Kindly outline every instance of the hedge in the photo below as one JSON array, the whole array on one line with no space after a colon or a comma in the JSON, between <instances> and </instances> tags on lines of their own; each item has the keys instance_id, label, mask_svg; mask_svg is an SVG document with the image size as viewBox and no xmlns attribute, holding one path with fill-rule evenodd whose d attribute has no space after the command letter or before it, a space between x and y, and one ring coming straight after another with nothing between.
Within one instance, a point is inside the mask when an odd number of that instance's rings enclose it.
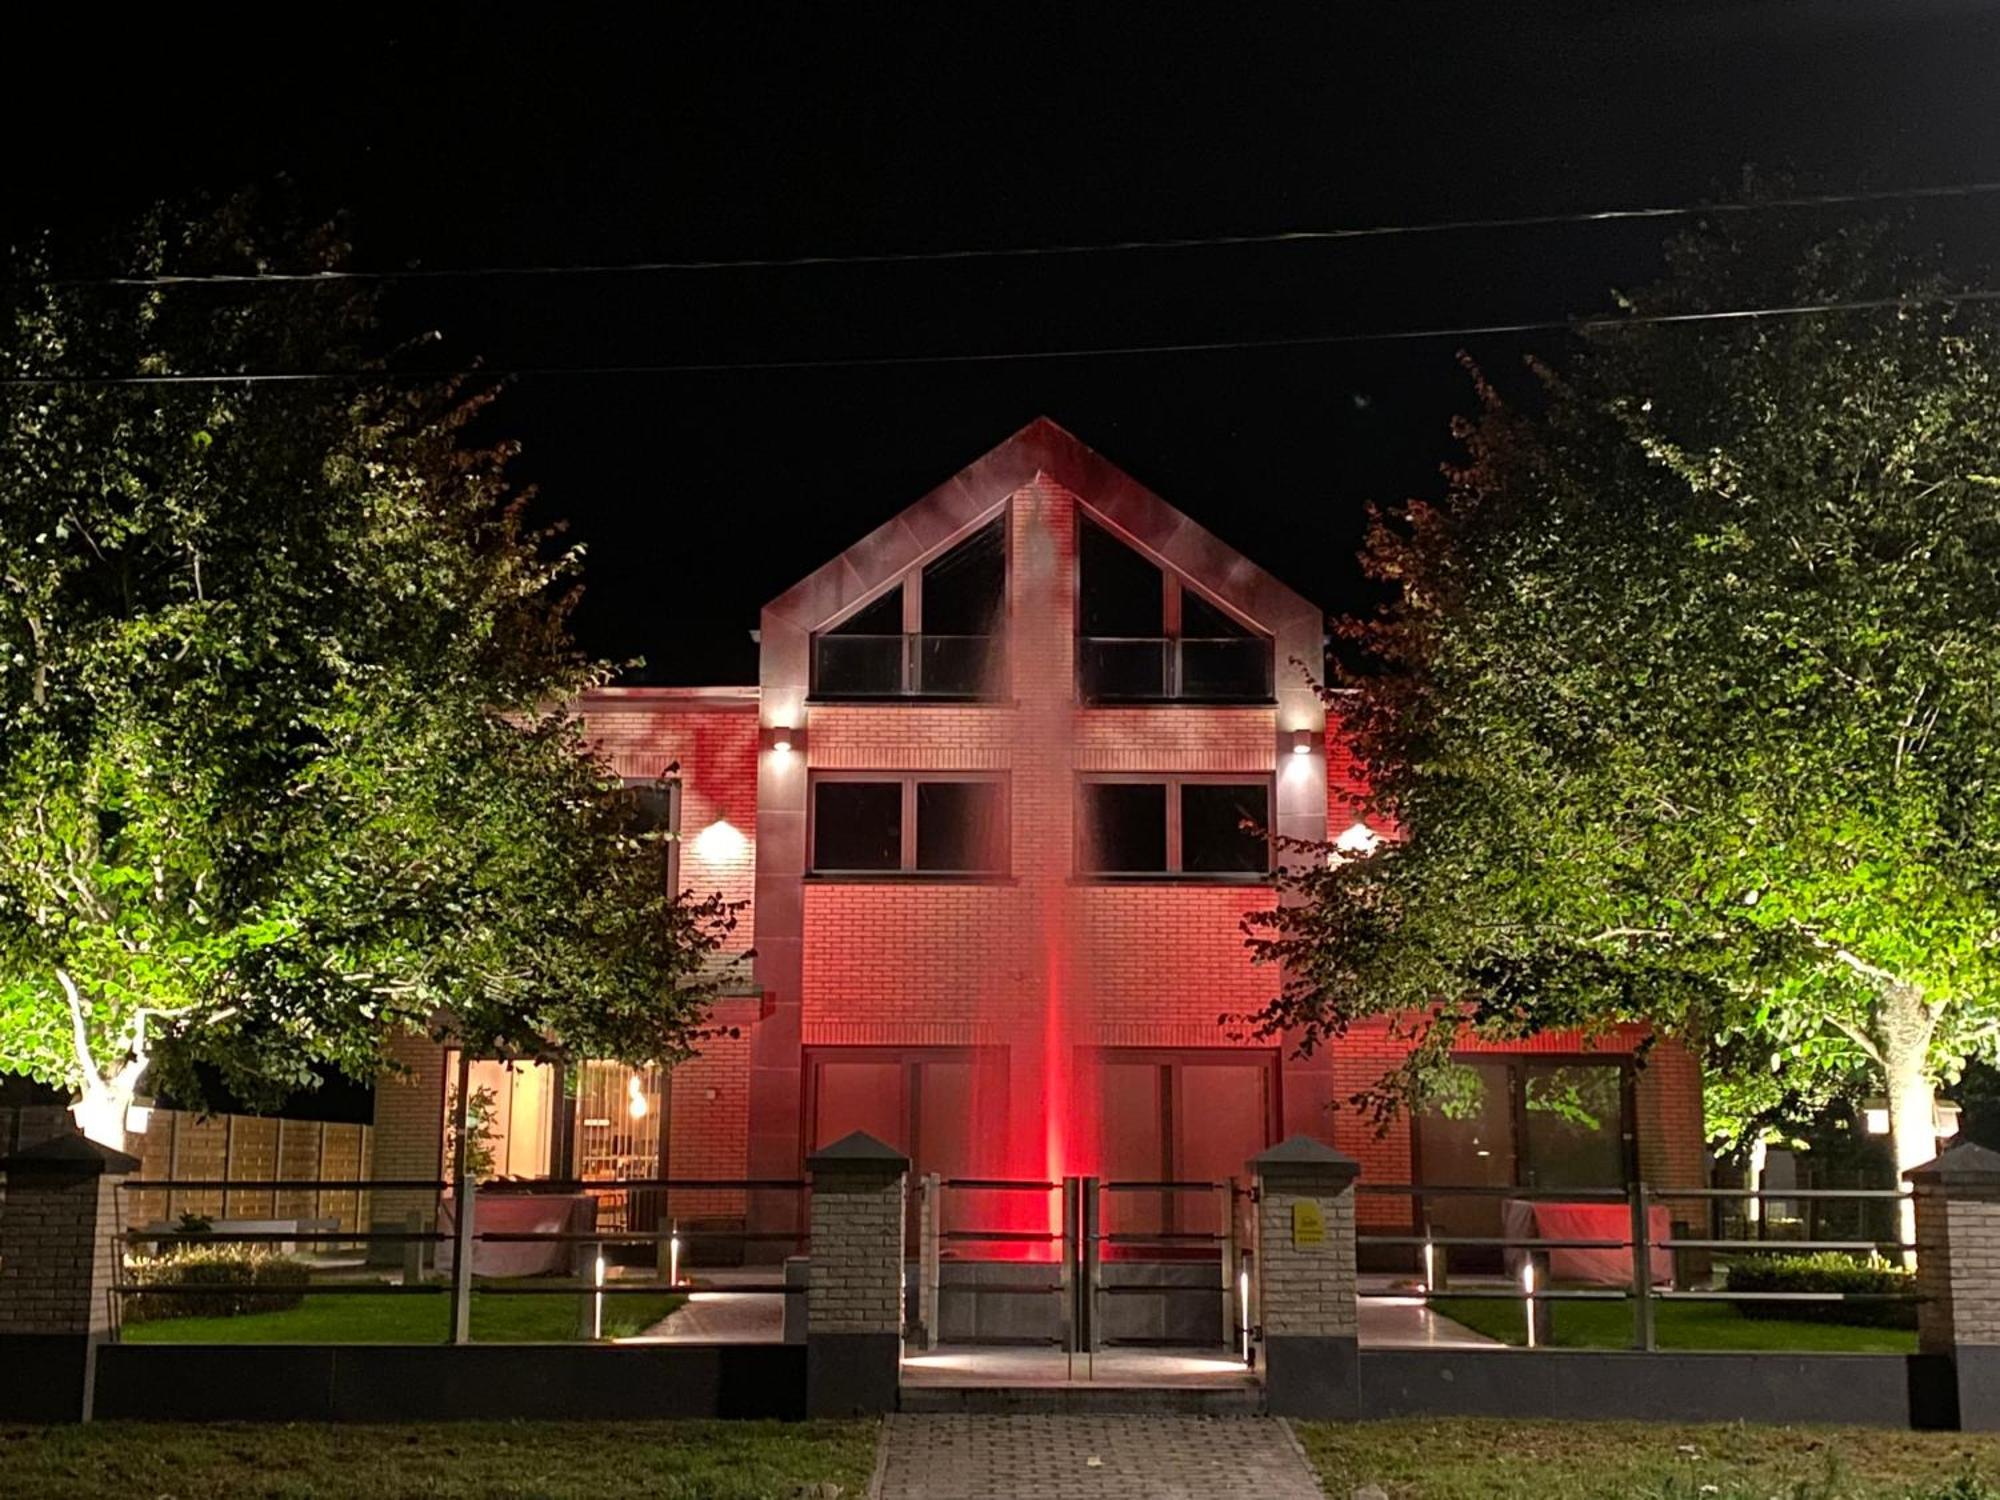
<instances>
[{"instance_id":1,"label":"hedge","mask_svg":"<svg viewBox=\"0 0 2000 1500\"><path fill-rule=\"evenodd\" d=\"M1840 1252L1790 1255L1762 1254L1747 1256L1728 1267L1725 1290L1749 1292L1810 1292L1874 1294L1909 1294L1915 1290L1914 1274L1880 1259L1862 1263ZM1739 1314L1745 1318L1822 1322L1875 1327L1914 1328L1918 1320L1915 1302L1875 1301L1841 1302L1783 1302L1735 1302Z\"/></svg>"},{"instance_id":2,"label":"hedge","mask_svg":"<svg viewBox=\"0 0 2000 1500\"><path fill-rule=\"evenodd\" d=\"M234 1316L242 1313L279 1311L297 1307L302 1303L310 1270L300 1259L257 1247L239 1244L185 1245L151 1256L128 1258L124 1271L128 1283L156 1286L197 1286L214 1290L164 1296L126 1295L122 1312L123 1321L137 1322L186 1317Z\"/></svg>"}]
</instances>

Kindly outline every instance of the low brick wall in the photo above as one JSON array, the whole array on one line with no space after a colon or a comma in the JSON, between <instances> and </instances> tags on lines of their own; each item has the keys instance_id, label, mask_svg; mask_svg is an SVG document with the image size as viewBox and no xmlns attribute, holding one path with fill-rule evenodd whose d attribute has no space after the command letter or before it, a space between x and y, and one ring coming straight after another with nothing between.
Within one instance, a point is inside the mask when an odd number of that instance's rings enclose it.
<instances>
[{"instance_id":1,"label":"low brick wall","mask_svg":"<svg viewBox=\"0 0 2000 1500\"><path fill-rule=\"evenodd\" d=\"M700 1417L797 1419L805 1414L806 1352L802 1345L773 1344L364 1346L138 1345L107 1345L97 1353L96 1417L107 1420L260 1421L645 1420Z\"/></svg>"}]
</instances>

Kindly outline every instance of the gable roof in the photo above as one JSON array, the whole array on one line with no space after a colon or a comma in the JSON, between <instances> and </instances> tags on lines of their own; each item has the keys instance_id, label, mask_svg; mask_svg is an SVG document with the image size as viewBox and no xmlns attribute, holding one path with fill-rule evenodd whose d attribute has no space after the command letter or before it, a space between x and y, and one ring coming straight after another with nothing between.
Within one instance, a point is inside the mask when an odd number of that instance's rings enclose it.
<instances>
[{"instance_id":1,"label":"gable roof","mask_svg":"<svg viewBox=\"0 0 2000 1500\"><path fill-rule=\"evenodd\" d=\"M1293 636L1306 621L1316 651L1323 628L1322 611L1045 416L1034 420L772 601L765 610L767 621L810 632L821 628L985 518L1041 474L1075 494L1093 512L1145 552L1275 636Z\"/></svg>"}]
</instances>

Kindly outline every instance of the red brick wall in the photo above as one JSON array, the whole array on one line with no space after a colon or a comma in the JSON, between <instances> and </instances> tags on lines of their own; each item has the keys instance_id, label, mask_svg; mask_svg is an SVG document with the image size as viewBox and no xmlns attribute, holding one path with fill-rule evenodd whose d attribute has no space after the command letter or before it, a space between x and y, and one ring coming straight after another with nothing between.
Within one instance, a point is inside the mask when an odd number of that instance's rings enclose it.
<instances>
[{"instance_id":1,"label":"red brick wall","mask_svg":"<svg viewBox=\"0 0 2000 1500\"><path fill-rule=\"evenodd\" d=\"M732 1001L716 1007L716 1033L705 1042L698 1057L673 1069L669 1110L669 1177L692 1179L735 1179L747 1176L749 1026L754 1020L755 1002ZM745 1210L742 1192L704 1189L671 1193L670 1210L680 1220L740 1217Z\"/></svg>"},{"instance_id":2,"label":"red brick wall","mask_svg":"<svg viewBox=\"0 0 2000 1500\"><path fill-rule=\"evenodd\" d=\"M654 779L676 763L681 790L679 882L699 899L718 891L729 901L750 901L755 870L756 780L759 743L754 701L720 705L696 696L639 691L590 695L582 704L590 739L602 750L619 776ZM746 953L754 944L754 913L746 904L728 948ZM719 820L726 821L741 839L703 841L701 835Z\"/></svg>"}]
</instances>

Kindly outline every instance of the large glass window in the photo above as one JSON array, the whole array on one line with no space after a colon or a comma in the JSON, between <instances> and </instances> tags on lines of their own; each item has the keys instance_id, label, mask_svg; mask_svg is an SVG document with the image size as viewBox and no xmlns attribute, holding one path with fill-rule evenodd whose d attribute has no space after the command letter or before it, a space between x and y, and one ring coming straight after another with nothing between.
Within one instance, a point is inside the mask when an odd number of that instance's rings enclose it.
<instances>
[{"instance_id":1,"label":"large glass window","mask_svg":"<svg viewBox=\"0 0 2000 1500\"><path fill-rule=\"evenodd\" d=\"M679 890L679 784L675 780L628 778L624 782L624 795L631 801L634 810L631 827L635 832L646 834L656 833L662 836L662 858L667 889L671 893Z\"/></svg>"},{"instance_id":2,"label":"large glass window","mask_svg":"<svg viewBox=\"0 0 2000 1500\"><path fill-rule=\"evenodd\" d=\"M815 784L813 815L813 868L822 871L893 871L903 867L902 813L903 789L899 781L821 780Z\"/></svg>"},{"instance_id":3,"label":"large glass window","mask_svg":"<svg viewBox=\"0 0 2000 1500\"><path fill-rule=\"evenodd\" d=\"M1109 777L1084 779L1080 787L1077 842L1077 869L1101 875L1195 875L1219 877L1261 877L1270 871L1269 783L1206 777Z\"/></svg>"},{"instance_id":4,"label":"large glass window","mask_svg":"<svg viewBox=\"0 0 2000 1500\"><path fill-rule=\"evenodd\" d=\"M1115 1188L1104 1194L1101 1212L1106 1232L1139 1235L1219 1231L1222 1227L1222 1190L1199 1187L1243 1177L1247 1161L1272 1143L1275 1124L1274 1057L1265 1052L1216 1050L1160 1053L1114 1050L1101 1054L1100 1175ZM1139 1184L1178 1183L1179 1188L1151 1190Z\"/></svg>"},{"instance_id":5,"label":"large glass window","mask_svg":"<svg viewBox=\"0 0 2000 1500\"><path fill-rule=\"evenodd\" d=\"M817 873L907 872L938 876L1004 874L1008 867L1007 783L1000 778L923 774L892 776L820 776L813 782L812 869Z\"/></svg>"},{"instance_id":6,"label":"large glass window","mask_svg":"<svg viewBox=\"0 0 2000 1500\"><path fill-rule=\"evenodd\" d=\"M1004 1099L1004 1062L991 1051L944 1049L893 1052L864 1048L822 1048L808 1053L811 1150L823 1149L859 1129L911 1156L913 1175L972 1176L982 1173L977 1153L982 1131L991 1139L1004 1139L1004 1121L976 1118L979 1105L992 1103L978 1088L978 1071L983 1065L995 1074L988 1092Z\"/></svg>"},{"instance_id":7,"label":"large glass window","mask_svg":"<svg viewBox=\"0 0 2000 1500\"><path fill-rule=\"evenodd\" d=\"M825 696L858 697L893 695L903 692L906 662L904 588L899 584L820 636L815 644L815 690Z\"/></svg>"},{"instance_id":8,"label":"large glass window","mask_svg":"<svg viewBox=\"0 0 2000 1500\"><path fill-rule=\"evenodd\" d=\"M1416 1123L1417 1173L1424 1185L1543 1189L1622 1188L1628 1182L1633 1152L1627 1096L1629 1072L1621 1059L1556 1059L1479 1055L1458 1058ZM1502 1195L1442 1197L1426 1201L1429 1226L1440 1235L1499 1236L1502 1224ZM1467 1248L1452 1250L1453 1266L1492 1269L1500 1255Z\"/></svg>"},{"instance_id":9,"label":"large glass window","mask_svg":"<svg viewBox=\"0 0 2000 1500\"><path fill-rule=\"evenodd\" d=\"M1272 695L1272 642L1092 521L1080 523L1078 578L1078 667L1080 696L1087 701L1267 701Z\"/></svg>"},{"instance_id":10,"label":"large glass window","mask_svg":"<svg viewBox=\"0 0 2000 1500\"><path fill-rule=\"evenodd\" d=\"M468 1172L477 1180L546 1178L551 1168L555 1112L559 1105L554 1068L545 1064L473 1060L468 1069L465 1148ZM446 1092L443 1117L444 1173L448 1178L456 1167L456 1137L458 1049L447 1049L445 1061Z\"/></svg>"},{"instance_id":11,"label":"large glass window","mask_svg":"<svg viewBox=\"0 0 2000 1500\"><path fill-rule=\"evenodd\" d=\"M1004 784L996 781L920 780L915 785L916 817L916 869L927 872L948 873L994 872L1005 868L1006 797Z\"/></svg>"},{"instance_id":12,"label":"large glass window","mask_svg":"<svg viewBox=\"0 0 2000 1500\"><path fill-rule=\"evenodd\" d=\"M1082 867L1087 870L1110 873L1156 873L1168 871L1167 811L1168 789L1166 783L1103 783L1086 783L1082 793L1085 818Z\"/></svg>"},{"instance_id":13,"label":"large glass window","mask_svg":"<svg viewBox=\"0 0 2000 1500\"><path fill-rule=\"evenodd\" d=\"M813 653L813 692L823 698L921 697L975 699L1001 694L1007 567L1005 515L986 524L928 563L910 573L846 619L816 635Z\"/></svg>"},{"instance_id":14,"label":"large glass window","mask_svg":"<svg viewBox=\"0 0 2000 1500\"><path fill-rule=\"evenodd\" d=\"M1180 785L1181 843L1182 868L1189 873L1266 873L1270 865L1268 787L1265 783L1213 783L1191 782Z\"/></svg>"}]
</instances>

